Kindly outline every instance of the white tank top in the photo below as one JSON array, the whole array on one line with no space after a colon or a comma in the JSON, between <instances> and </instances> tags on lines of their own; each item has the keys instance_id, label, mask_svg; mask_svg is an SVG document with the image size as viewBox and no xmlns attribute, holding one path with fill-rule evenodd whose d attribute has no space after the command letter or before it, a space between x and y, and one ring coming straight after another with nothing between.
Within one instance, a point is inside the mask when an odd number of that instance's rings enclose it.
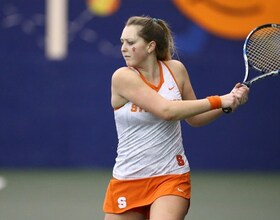
<instances>
[{"instance_id":1,"label":"white tank top","mask_svg":"<svg viewBox=\"0 0 280 220\"><path fill-rule=\"evenodd\" d=\"M171 174L180 174L188 172L190 170L188 161L185 155L182 140L180 121L165 121L129 102L120 108L114 111L118 140L118 145L116 162L113 171L113 177L120 179L136 179ZM182 100L175 78L170 69L163 62L159 62L161 77L160 85L157 87L150 84L144 79L140 72L135 69L135 74L139 74L148 85L157 91L160 95L169 100Z\"/></svg>"}]
</instances>

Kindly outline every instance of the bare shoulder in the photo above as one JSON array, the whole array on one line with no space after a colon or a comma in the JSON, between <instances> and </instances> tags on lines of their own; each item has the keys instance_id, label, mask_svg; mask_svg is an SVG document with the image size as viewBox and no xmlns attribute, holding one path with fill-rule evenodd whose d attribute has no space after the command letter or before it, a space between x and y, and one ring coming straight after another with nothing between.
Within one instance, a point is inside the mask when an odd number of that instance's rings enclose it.
<instances>
[{"instance_id":1,"label":"bare shoulder","mask_svg":"<svg viewBox=\"0 0 280 220\"><path fill-rule=\"evenodd\" d=\"M112 78L116 78L121 77L125 74L129 72L134 71L132 70L128 67L120 67L119 69L115 70L115 71L112 76Z\"/></svg>"},{"instance_id":2,"label":"bare shoulder","mask_svg":"<svg viewBox=\"0 0 280 220\"><path fill-rule=\"evenodd\" d=\"M122 95L122 90L126 88L125 84L127 80L126 77L133 74L127 74L131 71L133 71L130 68L126 67L122 67L118 69L113 73L111 81L111 103L114 109L115 108L119 108L119 107L124 105L124 104L129 101Z\"/></svg>"},{"instance_id":3,"label":"bare shoulder","mask_svg":"<svg viewBox=\"0 0 280 220\"><path fill-rule=\"evenodd\" d=\"M169 67L173 74L178 84L179 88L181 92L182 94L184 89L185 84L189 82L189 76L187 70L185 66L181 61L175 60L168 60L170 61L165 61L166 65Z\"/></svg>"},{"instance_id":4,"label":"bare shoulder","mask_svg":"<svg viewBox=\"0 0 280 220\"><path fill-rule=\"evenodd\" d=\"M140 85L144 84L143 82L140 78L138 74L132 69L128 67L121 67L114 72L112 76L111 89L111 97L112 95L111 102L113 107L116 108L122 106L129 101L133 100L136 95L137 91L137 89Z\"/></svg>"},{"instance_id":5,"label":"bare shoulder","mask_svg":"<svg viewBox=\"0 0 280 220\"><path fill-rule=\"evenodd\" d=\"M186 81L189 78L187 70L185 66L181 61L175 60L168 60L170 61L165 61L166 65L170 68L176 79L178 83Z\"/></svg>"},{"instance_id":6,"label":"bare shoulder","mask_svg":"<svg viewBox=\"0 0 280 220\"><path fill-rule=\"evenodd\" d=\"M133 78L138 75L136 74L130 74L132 73L136 73L131 68L127 67L122 67L118 69L113 73L112 78L112 83L120 81L124 82L128 80L130 80L130 78Z\"/></svg>"},{"instance_id":7,"label":"bare shoulder","mask_svg":"<svg viewBox=\"0 0 280 220\"><path fill-rule=\"evenodd\" d=\"M177 60L168 60L170 61L165 61L165 62L169 67L169 69L170 67L172 71L179 72L185 74L187 73L186 67L185 66L181 61Z\"/></svg>"}]
</instances>

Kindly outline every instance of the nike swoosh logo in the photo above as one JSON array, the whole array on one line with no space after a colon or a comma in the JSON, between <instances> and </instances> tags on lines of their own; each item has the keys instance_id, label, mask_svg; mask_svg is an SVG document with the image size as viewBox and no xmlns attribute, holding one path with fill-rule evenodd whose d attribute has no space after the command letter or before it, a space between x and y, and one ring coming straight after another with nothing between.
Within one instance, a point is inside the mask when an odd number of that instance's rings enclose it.
<instances>
[{"instance_id":1,"label":"nike swoosh logo","mask_svg":"<svg viewBox=\"0 0 280 220\"><path fill-rule=\"evenodd\" d=\"M168 88L169 90L173 90L175 86Z\"/></svg>"},{"instance_id":2,"label":"nike swoosh logo","mask_svg":"<svg viewBox=\"0 0 280 220\"><path fill-rule=\"evenodd\" d=\"M177 188L178 191L183 193L184 192L181 188Z\"/></svg>"}]
</instances>

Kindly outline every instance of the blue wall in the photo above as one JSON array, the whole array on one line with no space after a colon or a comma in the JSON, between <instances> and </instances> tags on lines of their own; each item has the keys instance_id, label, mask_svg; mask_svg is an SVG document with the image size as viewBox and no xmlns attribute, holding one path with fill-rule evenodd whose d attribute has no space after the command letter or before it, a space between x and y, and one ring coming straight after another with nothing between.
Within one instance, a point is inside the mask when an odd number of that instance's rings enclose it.
<instances>
[{"instance_id":1,"label":"blue wall","mask_svg":"<svg viewBox=\"0 0 280 220\"><path fill-rule=\"evenodd\" d=\"M117 142L112 108L110 104L110 81L113 71L124 64L119 51L119 39L124 23L129 16L145 14L167 20L175 34L180 60L187 66L197 97L202 98L209 95L226 93L239 81L243 80L244 66L242 54L243 40L231 40L210 34L179 12L171 1L163 0L146 1L134 0L122 0L119 10L110 16L99 17L94 15L81 25L77 32L72 32L68 55L63 61L53 61L46 58L44 49L45 25L44 21L45 9L43 0L0 0L0 167L113 167ZM193 169L238 170L280 170L280 142L279 133L280 125L279 108L279 77L256 83L251 90L249 102L233 114L226 115L210 125L200 128L191 128L183 122L183 135L187 154ZM86 1L78 0L69 0L69 25L78 20L87 9ZM86 31L94 34L92 38L84 38Z\"/></svg>"}]
</instances>

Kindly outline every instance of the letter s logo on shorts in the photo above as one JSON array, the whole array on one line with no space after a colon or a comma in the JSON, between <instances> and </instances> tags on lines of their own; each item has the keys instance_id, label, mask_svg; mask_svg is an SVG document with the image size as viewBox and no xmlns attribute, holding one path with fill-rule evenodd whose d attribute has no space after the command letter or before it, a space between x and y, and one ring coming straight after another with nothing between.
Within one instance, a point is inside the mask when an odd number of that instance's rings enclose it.
<instances>
[{"instance_id":1,"label":"letter s logo on shorts","mask_svg":"<svg viewBox=\"0 0 280 220\"><path fill-rule=\"evenodd\" d=\"M126 197L119 197L117 201L118 201L118 206L121 210L122 209L127 207Z\"/></svg>"}]
</instances>

